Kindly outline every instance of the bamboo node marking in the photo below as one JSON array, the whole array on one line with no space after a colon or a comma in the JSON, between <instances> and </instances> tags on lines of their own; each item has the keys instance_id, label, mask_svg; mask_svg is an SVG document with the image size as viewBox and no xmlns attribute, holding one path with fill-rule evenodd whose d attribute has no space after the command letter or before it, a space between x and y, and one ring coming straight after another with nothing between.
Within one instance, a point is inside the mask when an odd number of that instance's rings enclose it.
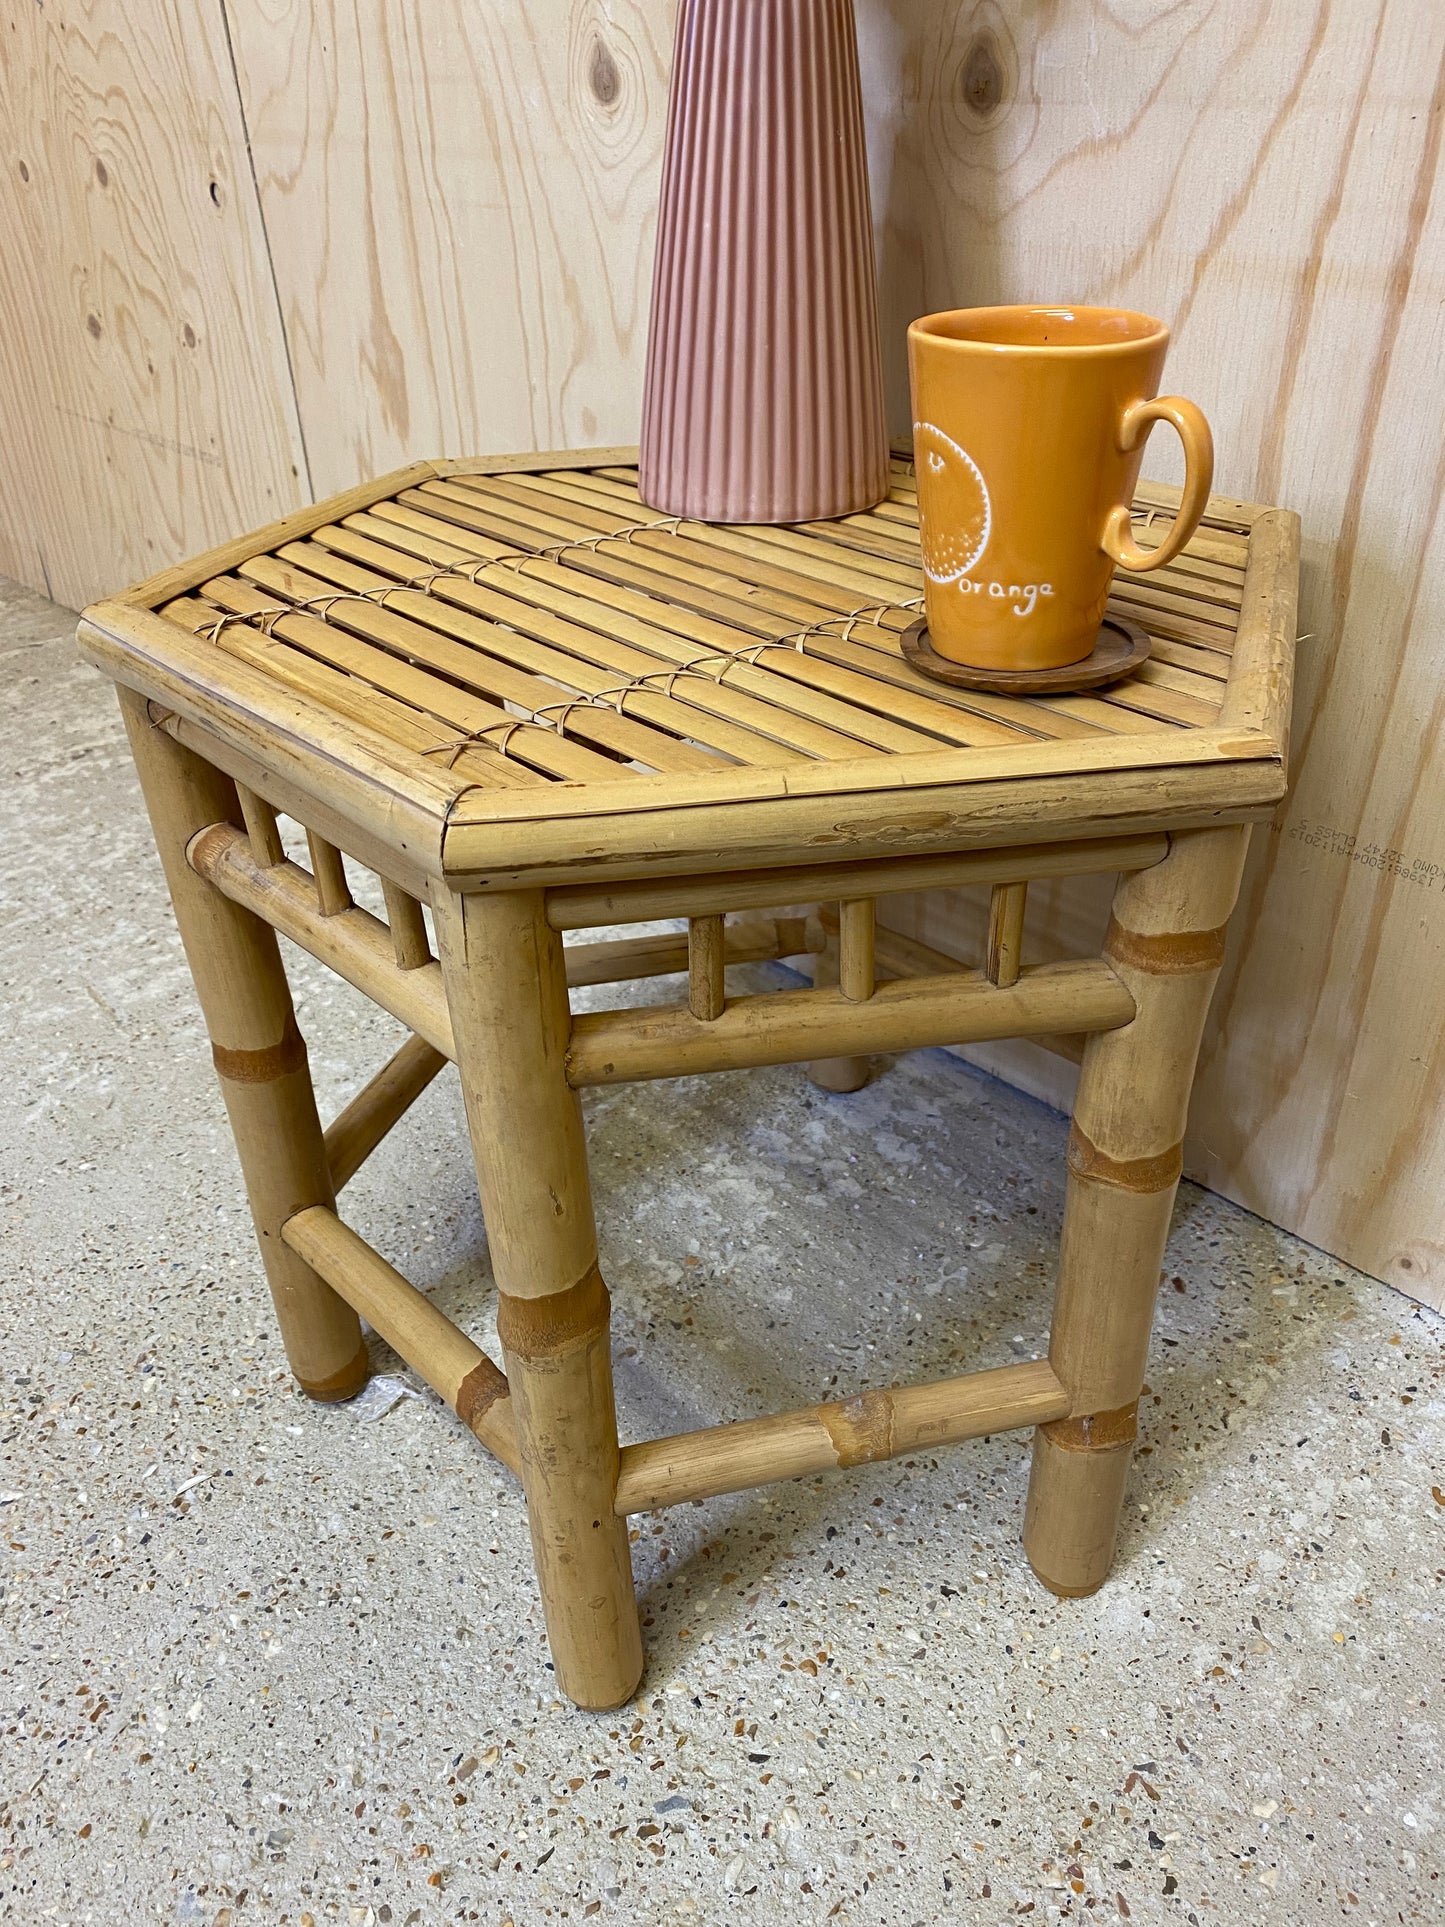
<instances>
[{"instance_id":1,"label":"bamboo node marking","mask_svg":"<svg viewBox=\"0 0 1445 1927\"><path fill-rule=\"evenodd\" d=\"M505 1376L489 1358L483 1358L461 1382L456 1397L455 1408L458 1418L475 1432L488 1411L500 1399L510 1397L510 1387Z\"/></svg>"},{"instance_id":2,"label":"bamboo node marking","mask_svg":"<svg viewBox=\"0 0 1445 1927\"><path fill-rule=\"evenodd\" d=\"M288 1017L281 1039L273 1046L250 1050L228 1048L212 1042L211 1049L216 1071L227 1082L253 1084L268 1083L305 1068L307 1061L306 1046L293 1016Z\"/></svg>"},{"instance_id":3,"label":"bamboo node marking","mask_svg":"<svg viewBox=\"0 0 1445 1927\"><path fill-rule=\"evenodd\" d=\"M357 1354L347 1366L322 1380L311 1380L297 1376L297 1383L305 1394L316 1402L337 1403L352 1399L363 1389L372 1374L368 1349L363 1339Z\"/></svg>"},{"instance_id":4,"label":"bamboo node marking","mask_svg":"<svg viewBox=\"0 0 1445 1927\"><path fill-rule=\"evenodd\" d=\"M1151 1194L1166 1190L1178 1182L1182 1172L1182 1141L1161 1153L1129 1160L1117 1160L1096 1146L1075 1121L1071 1128L1066 1153L1067 1168L1074 1178L1101 1183L1139 1194Z\"/></svg>"},{"instance_id":5,"label":"bamboo node marking","mask_svg":"<svg viewBox=\"0 0 1445 1927\"><path fill-rule=\"evenodd\" d=\"M505 1351L532 1363L556 1357L606 1336L610 1319L610 1296L595 1261L583 1278L559 1292L539 1297L524 1297L499 1291L497 1329Z\"/></svg>"},{"instance_id":6,"label":"bamboo node marking","mask_svg":"<svg viewBox=\"0 0 1445 1927\"><path fill-rule=\"evenodd\" d=\"M1076 1452L1099 1452L1132 1444L1137 1437L1137 1399L1128 1405L1105 1412L1099 1412L1052 1421L1039 1428L1053 1444L1064 1450Z\"/></svg>"},{"instance_id":7,"label":"bamboo node marking","mask_svg":"<svg viewBox=\"0 0 1445 1927\"><path fill-rule=\"evenodd\" d=\"M1111 916L1104 944L1104 953L1109 959L1148 974L1168 975L1201 973L1218 969L1223 962L1227 924L1208 931L1148 934L1128 929Z\"/></svg>"},{"instance_id":8,"label":"bamboo node marking","mask_svg":"<svg viewBox=\"0 0 1445 1927\"><path fill-rule=\"evenodd\" d=\"M844 1403L820 1406L819 1416L831 1439L841 1470L891 1458L893 1454L893 1405L888 1391L869 1390Z\"/></svg>"}]
</instances>

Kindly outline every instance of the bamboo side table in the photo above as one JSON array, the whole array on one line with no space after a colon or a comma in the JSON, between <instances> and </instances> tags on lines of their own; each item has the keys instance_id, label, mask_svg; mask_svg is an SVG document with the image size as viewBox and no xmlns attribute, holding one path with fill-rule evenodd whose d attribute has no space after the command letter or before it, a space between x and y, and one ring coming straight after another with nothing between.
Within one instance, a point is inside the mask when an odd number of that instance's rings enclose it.
<instances>
[{"instance_id":1,"label":"bamboo side table","mask_svg":"<svg viewBox=\"0 0 1445 1927\"><path fill-rule=\"evenodd\" d=\"M1299 537L1292 513L1219 500L1173 567L1116 583L1116 608L1151 631L1154 655L1131 679L1095 695L1033 701L956 691L922 679L900 653L921 587L911 462L896 451L889 499L872 512L794 528L717 527L652 516L639 503L632 450L421 464L271 525L86 612L80 646L115 681L227 1104L278 1318L296 1380L317 1400L353 1397L368 1377L365 1317L522 1481L558 1682L580 1706L612 1707L633 1693L643 1666L625 1523L627 1514L1019 1427L1035 1428L1024 1549L1043 1584L1066 1596L1095 1590L1112 1557L1196 1054L1250 832L1283 795ZM1083 1053L1049 1356L620 1448L578 1090L591 1085L797 1061L834 1088L858 1083L867 1053L1020 1035ZM497 1288L505 1373L337 1215L337 1193L448 1058L460 1068ZM323 1131L276 939L281 931L402 1020L411 1039ZM1103 955L1027 965L1021 955L1029 881L1091 871L1119 876ZM988 952L975 970L877 927L880 894L962 885L991 891ZM571 1016L568 986L686 971L684 1002ZM814 988L730 996L728 963L811 953ZM686 917L686 935L562 946L567 930ZM382 878L385 922L352 904L348 861ZM277 812L306 827L310 869L285 858Z\"/></svg>"}]
</instances>

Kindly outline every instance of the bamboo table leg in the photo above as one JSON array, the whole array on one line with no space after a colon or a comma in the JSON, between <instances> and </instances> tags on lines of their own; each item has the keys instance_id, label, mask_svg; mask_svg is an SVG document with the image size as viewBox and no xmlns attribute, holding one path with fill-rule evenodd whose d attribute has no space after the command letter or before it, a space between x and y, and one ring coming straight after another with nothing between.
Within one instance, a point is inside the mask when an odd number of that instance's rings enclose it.
<instances>
[{"instance_id":1,"label":"bamboo table leg","mask_svg":"<svg viewBox=\"0 0 1445 1927\"><path fill-rule=\"evenodd\" d=\"M870 1059L866 1056L844 1056L835 1058L813 1060L806 1065L806 1072L811 1082L819 1088L833 1093L846 1094L860 1090L868 1081L871 1069ZM816 956L813 979L815 988L838 986L840 982L840 938L838 933L830 931L824 949Z\"/></svg>"},{"instance_id":2,"label":"bamboo table leg","mask_svg":"<svg viewBox=\"0 0 1445 1927\"><path fill-rule=\"evenodd\" d=\"M1068 1152L1069 1173L1049 1359L1077 1415L1042 1426L1036 1432L1024 1534L1025 1551L1038 1578L1057 1595L1082 1597L1101 1586L1111 1562L1133 1443L1156 1292L1182 1161L1182 1143L1198 1046L1223 955L1225 927L1236 897L1248 838L1247 826L1176 834L1164 862L1120 879L1104 953L1136 1000L1137 1016L1124 1028L1093 1034L1086 1045Z\"/></svg>"},{"instance_id":3,"label":"bamboo table leg","mask_svg":"<svg viewBox=\"0 0 1445 1927\"><path fill-rule=\"evenodd\" d=\"M625 1520L614 1515L619 1460L610 1353L608 1292L599 1272L581 1109L564 1071L570 1023L561 937L547 925L541 893L459 896L438 887L433 907L499 1302L498 1331L504 1349L539 1584L558 1684L580 1706L601 1709L627 1701L641 1677L642 1653Z\"/></svg>"},{"instance_id":4,"label":"bamboo table leg","mask_svg":"<svg viewBox=\"0 0 1445 1927\"><path fill-rule=\"evenodd\" d=\"M274 930L198 876L186 861L187 844L198 831L218 821L240 822L236 789L228 778L151 724L145 699L121 688L121 706L184 946L209 1032L270 1288L292 1372L311 1397L331 1401L353 1397L369 1378L368 1356L357 1315L279 1236L290 1214L317 1203L334 1209L335 1199L308 1067Z\"/></svg>"}]
</instances>

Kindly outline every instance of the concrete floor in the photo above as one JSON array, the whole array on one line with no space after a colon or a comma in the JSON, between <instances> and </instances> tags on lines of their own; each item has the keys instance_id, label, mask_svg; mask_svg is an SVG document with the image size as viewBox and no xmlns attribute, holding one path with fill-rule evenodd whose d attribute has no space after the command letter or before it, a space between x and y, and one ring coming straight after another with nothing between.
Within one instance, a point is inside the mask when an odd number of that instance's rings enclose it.
<instances>
[{"instance_id":1,"label":"concrete floor","mask_svg":"<svg viewBox=\"0 0 1445 1927\"><path fill-rule=\"evenodd\" d=\"M642 1694L620 1714L580 1715L552 1687L518 1492L380 1345L381 1388L349 1408L314 1409L292 1388L271 1320L208 1055L108 689L75 657L65 612L17 590L3 595L5 1115L0 1815L0 1916L25 1922L717 1922L1057 1922L1440 1921L1445 1452L1440 1318L1188 1186L1180 1197L1117 1573L1095 1599L1060 1603L1035 1584L1018 1548L1028 1444L1021 1436L639 1520L634 1553L650 1657ZM790 1069L599 1092L587 1101L624 1432L630 1438L1043 1351L1065 1121L938 1052L899 1061L856 1097L826 1098ZM351 1220L485 1342L494 1335L488 1260L450 1074L346 1193ZM302 960L295 978L324 1111L329 1113L387 1052L396 1027Z\"/></svg>"}]
</instances>

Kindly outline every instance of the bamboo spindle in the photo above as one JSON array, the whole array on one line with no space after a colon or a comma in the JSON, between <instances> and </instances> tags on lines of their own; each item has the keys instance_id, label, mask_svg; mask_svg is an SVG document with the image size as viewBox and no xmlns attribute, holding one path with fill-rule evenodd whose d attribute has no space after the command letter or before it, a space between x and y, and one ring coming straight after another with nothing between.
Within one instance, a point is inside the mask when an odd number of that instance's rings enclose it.
<instances>
[{"instance_id":1,"label":"bamboo spindle","mask_svg":"<svg viewBox=\"0 0 1445 1927\"><path fill-rule=\"evenodd\" d=\"M1034 1572L1051 1591L1079 1597L1101 1586L1110 1566L1133 1443L1156 1292L1182 1163L1182 1142L1201 1033L1223 956L1225 927L1236 897L1248 838L1248 826L1178 832L1162 865L1119 881L1104 955L1133 997L1137 1014L1127 1026L1088 1038L1068 1149L1068 1177L1049 1359L1070 1398L1071 1417L1042 1426L1036 1435L1023 1543Z\"/></svg>"},{"instance_id":2,"label":"bamboo spindle","mask_svg":"<svg viewBox=\"0 0 1445 1927\"><path fill-rule=\"evenodd\" d=\"M810 1081L821 1090L836 1094L848 1094L857 1091L867 1083L870 1072L870 1062L868 1056L856 1054L809 1059L805 1066ZM818 956L813 977L814 993L840 987L841 965L841 940L836 930L830 930L823 950Z\"/></svg>"},{"instance_id":3,"label":"bamboo spindle","mask_svg":"<svg viewBox=\"0 0 1445 1927\"><path fill-rule=\"evenodd\" d=\"M1000 987L1013 986L1018 980L1021 967L1022 943L1028 885L1026 881L994 884L991 892L986 947L985 972L991 982Z\"/></svg>"},{"instance_id":4,"label":"bamboo spindle","mask_svg":"<svg viewBox=\"0 0 1445 1927\"><path fill-rule=\"evenodd\" d=\"M689 939L687 933L664 934L568 946L565 953L569 987L611 983L630 979L686 972L689 964ZM820 952L827 939L817 916L740 918L724 927L724 964L785 959Z\"/></svg>"},{"instance_id":5,"label":"bamboo spindle","mask_svg":"<svg viewBox=\"0 0 1445 1927\"><path fill-rule=\"evenodd\" d=\"M689 1009L694 1017L703 1022L714 1021L722 1015L726 1002L724 967L725 962L724 919L721 914L689 918L687 938L688 948Z\"/></svg>"},{"instance_id":6,"label":"bamboo spindle","mask_svg":"<svg viewBox=\"0 0 1445 1927\"><path fill-rule=\"evenodd\" d=\"M965 967L961 961L915 939L879 925L876 932L876 957L879 974L884 977L896 977L940 975ZM1029 1034L1027 1041L1077 1063L1081 1061L1085 1042L1084 1035L1036 1033Z\"/></svg>"},{"instance_id":7,"label":"bamboo spindle","mask_svg":"<svg viewBox=\"0 0 1445 1927\"><path fill-rule=\"evenodd\" d=\"M279 831L276 811L270 803L245 785L237 784L236 790L250 842L257 864L263 867L274 867L286 860Z\"/></svg>"},{"instance_id":8,"label":"bamboo spindle","mask_svg":"<svg viewBox=\"0 0 1445 1927\"><path fill-rule=\"evenodd\" d=\"M369 1362L356 1313L280 1238L282 1224L294 1211L309 1205L334 1206L334 1193L302 1039L273 929L211 887L190 867L186 850L197 833L220 822L229 826L241 812L233 783L151 722L145 699L123 688L118 692L130 743L219 1074L264 1263L291 1369L303 1390L320 1400L352 1398L368 1380Z\"/></svg>"},{"instance_id":9,"label":"bamboo spindle","mask_svg":"<svg viewBox=\"0 0 1445 1927\"><path fill-rule=\"evenodd\" d=\"M421 904L405 890L383 877L381 882L396 964L403 972L419 969L433 962Z\"/></svg>"},{"instance_id":10,"label":"bamboo spindle","mask_svg":"<svg viewBox=\"0 0 1445 1927\"><path fill-rule=\"evenodd\" d=\"M619 1458L610 1355L608 1295L599 1271L581 1109L565 1078L569 1013L562 938L547 925L541 892L457 896L439 885L432 902L498 1295L498 1331L503 1345L538 1579L558 1683L578 1705L601 1709L625 1702L640 1680L643 1659L625 1523L614 1514Z\"/></svg>"},{"instance_id":11,"label":"bamboo spindle","mask_svg":"<svg viewBox=\"0 0 1445 1927\"><path fill-rule=\"evenodd\" d=\"M358 906L325 918L318 909L313 879L301 867L288 863L264 870L255 863L246 837L227 822L211 823L191 839L187 853L190 866L227 898L249 910L332 969L450 1059L455 1053L440 968L435 962L410 972L398 969L387 926Z\"/></svg>"},{"instance_id":12,"label":"bamboo spindle","mask_svg":"<svg viewBox=\"0 0 1445 1927\"><path fill-rule=\"evenodd\" d=\"M839 986L844 997L853 1002L864 1002L873 996L876 982L875 961L876 905L872 898L842 899L839 905Z\"/></svg>"},{"instance_id":13,"label":"bamboo spindle","mask_svg":"<svg viewBox=\"0 0 1445 1927\"><path fill-rule=\"evenodd\" d=\"M317 1205L288 1218L281 1233L286 1243L339 1293L458 1415L480 1442L515 1474L519 1468L507 1380L491 1359L428 1299L331 1211Z\"/></svg>"},{"instance_id":14,"label":"bamboo spindle","mask_svg":"<svg viewBox=\"0 0 1445 1927\"><path fill-rule=\"evenodd\" d=\"M267 922L364 993L450 1059L454 1047L439 965L433 961L405 973L397 967L388 926L357 905L325 915L318 907L313 877L289 861L267 870L256 863L245 834L229 823L216 823L192 839L188 855L193 868L220 891ZM591 985L687 969L687 936L669 935L576 946L565 951L568 985ZM752 961L817 952L826 940L816 917L743 920L726 930L726 962Z\"/></svg>"},{"instance_id":15,"label":"bamboo spindle","mask_svg":"<svg viewBox=\"0 0 1445 1927\"><path fill-rule=\"evenodd\" d=\"M342 854L338 848L308 828L306 835L319 908L323 917L335 916L352 907L353 900L347 882Z\"/></svg>"},{"instance_id":16,"label":"bamboo spindle","mask_svg":"<svg viewBox=\"0 0 1445 1927\"><path fill-rule=\"evenodd\" d=\"M325 1132L324 1143L334 1189L339 1192L442 1069L447 1059L421 1037L411 1036L372 1080L346 1106Z\"/></svg>"}]
</instances>

